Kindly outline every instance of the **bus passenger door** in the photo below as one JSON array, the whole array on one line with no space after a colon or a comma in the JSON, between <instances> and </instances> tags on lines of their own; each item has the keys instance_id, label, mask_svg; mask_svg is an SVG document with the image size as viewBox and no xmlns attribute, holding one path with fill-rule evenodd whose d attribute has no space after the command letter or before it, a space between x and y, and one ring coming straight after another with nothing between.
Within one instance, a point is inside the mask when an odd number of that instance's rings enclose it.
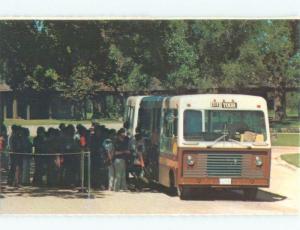
<instances>
[{"instance_id":1,"label":"bus passenger door","mask_svg":"<svg viewBox=\"0 0 300 230\"><path fill-rule=\"evenodd\" d=\"M133 127L134 129L134 119L135 113L134 115L135 110L134 107L130 106L129 105L126 109L124 119L124 125L123 123L124 128L126 128L128 132L129 136L131 136L134 132Z\"/></svg>"},{"instance_id":2,"label":"bus passenger door","mask_svg":"<svg viewBox=\"0 0 300 230\"><path fill-rule=\"evenodd\" d=\"M174 181L172 182L175 183L177 166L177 151L176 153L177 147L177 119L177 110L173 109L165 109L163 113L162 122L162 126L160 144L159 168L159 183L160 183L168 187L170 186L170 177L173 177Z\"/></svg>"},{"instance_id":3,"label":"bus passenger door","mask_svg":"<svg viewBox=\"0 0 300 230\"><path fill-rule=\"evenodd\" d=\"M153 111L149 108L142 106L141 106L138 113L138 123L137 127L139 128L141 133L144 140L145 148L145 155L143 156L145 165L145 172L146 172L145 176L149 179L153 180L154 178L153 174L154 174L152 169L154 168L152 167L153 161L153 156L152 152L153 148L151 140L152 122L153 117L151 111Z\"/></svg>"},{"instance_id":4,"label":"bus passenger door","mask_svg":"<svg viewBox=\"0 0 300 230\"><path fill-rule=\"evenodd\" d=\"M161 110L160 108L153 108L152 111L152 122L151 141L150 139L151 145L151 149L149 153L150 158L151 158L149 167L151 172L152 172L152 179L156 181L160 180L159 179L159 144L160 130Z\"/></svg>"}]
</instances>

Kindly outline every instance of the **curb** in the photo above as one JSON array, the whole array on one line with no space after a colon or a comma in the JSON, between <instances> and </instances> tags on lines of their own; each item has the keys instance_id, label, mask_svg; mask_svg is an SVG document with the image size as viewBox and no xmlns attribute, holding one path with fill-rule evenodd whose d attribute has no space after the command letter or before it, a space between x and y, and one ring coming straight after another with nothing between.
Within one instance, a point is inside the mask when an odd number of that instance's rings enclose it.
<instances>
[{"instance_id":1,"label":"curb","mask_svg":"<svg viewBox=\"0 0 300 230\"><path fill-rule=\"evenodd\" d=\"M281 159L281 156L286 154L282 154L280 155L278 156L280 157L275 158L280 164L281 165L293 171L298 171L300 168L297 167L291 164L290 164L287 162Z\"/></svg>"}]
</instances>

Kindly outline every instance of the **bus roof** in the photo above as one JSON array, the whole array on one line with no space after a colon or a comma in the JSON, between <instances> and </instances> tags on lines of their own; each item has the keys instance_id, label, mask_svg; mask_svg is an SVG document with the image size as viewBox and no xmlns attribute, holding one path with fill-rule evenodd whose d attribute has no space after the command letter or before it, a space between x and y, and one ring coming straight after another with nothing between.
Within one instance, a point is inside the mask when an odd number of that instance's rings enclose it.
<instances>
[{"instance_id":1,"label":"bus roof","mask_svg":"<svg viewBox=\"0 0 300 230\"><path fill-rule=\"evenodd\" d=\"M259 110L267 110L267 104L265 99L259 96L244 95L238 94L197 94L193 95L186 95L170 97L170 101L168 103L170 108L181 108L188 107L192 108L195 107L199 108L200 107L204 109L227 109L232 108L236 105L235 109L248 110L246 109L254 110L252 109Z\"/></svg>"},{"instance_id":2,"label":"bus roof","mask_svg":"<svg viewBox=\"0 0 300 230\"><path fill-rule=\"evenodd\" d=\"M167 97L163 96L147 96L142 99L141 107L154 108L154 107L158 108L162 107L162 104L163 100Z\"/></svg>"},{"instance_id":3,"label":"bus roof","mask_svg":"<svg viewBox=\"0 0 300 230\"><path fill-rule=\"evenodd\" d=\"M237 94L194 94L192 95L164 96L133 96L129 97L127 101L127 105L132 105L133 107L136 103L141 104L142 107L154 107L175 108L186 108L219 109L233 109L232 106L236 106L234 109L243 110L267 110L267 104L264 98L257 96Z\"/></svg>"},{"instance_id":4,"label":"bus roof","mask_svg":"<svg viewBox=\"0 0 300 230\"><path fill-rule=\"evenodd\" d=\"M146 96L131 96L127 98L126 104L129 106L135 106L136 104L140 104L141 100L145 97L148 97Z\"/></svg>"}]
</instances>

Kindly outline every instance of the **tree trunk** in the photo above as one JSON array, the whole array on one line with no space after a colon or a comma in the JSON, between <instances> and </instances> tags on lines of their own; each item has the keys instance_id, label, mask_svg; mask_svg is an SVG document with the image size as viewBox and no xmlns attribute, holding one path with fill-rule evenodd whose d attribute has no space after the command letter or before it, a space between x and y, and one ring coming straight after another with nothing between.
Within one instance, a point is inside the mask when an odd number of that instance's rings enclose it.
<instances>
[{"instance_id":1,"label":"tree trunk","mask_svg":"<svg viewBox=\"0 0 300 230\"><path fill-rule=\"evenodd\" d=\"M13 110L12 108L13 112L12 111L13 114L13 119L17 119L18 117L18 105L17 98L18 97L14 96L13 101L13 107L12 105Z\"/></svg>"},{"instance_id":2,"label":"tree trunk","mask_svg":"<svg viewBox=\"0 0 300 230\"><path fill-rule=\"evenodd\" d=\"M87 120L87 99L85 99L83 105L83 109L84 119Z\"/></svg>"},{"instance_id":3,"label":"tree trunk","mask_svg":"<svg viewBox=\"0 0 300 230\"><path fill-rule=\"evenodd\" d=\"M121 118L123 114L125 109L125 105L126 101L125 100L125 96L123 94L119 93L117 95L118 102L120 106L120 111L118 111L118 114Z\"/></svg>"},{"instance_id":4,"label":"tree trunk","mask_svg":"<svg viewBox=\"0 0 300 230\"><path fill-rule=\"evenodd\" d=\"M102 100L103 114L105 118L108 118L109 116L109 114L107 110L107 97L105 93L103 96L102 94Z\"/></svg>"},{"instance_id":5,"label":"tree trunk","mask_svg":"<svg viewBox=\"0 0 300 230\"><path fill-rule=\"evenodd\" d=\"M119 106L117 105L118 103L120 107L119 107L120 109L118 110L116 115L122 117L125 109L125 98L124 93L120 92L118 89L118 87L114 86L116 87L113 87L115 92L114 101L113 105L114 104L115 106Z\"/></svg>"},{"instance_id":6,"label":"tree trunk","mask_svg":"<svg viewBox=\"0 0 300 230\"><path fill-rule=\"evenodd\" d=\"M287 116L286 110L287 108L286 98L286 94L285 90L283 90L282 103L283 110L282 108L283 112L283 118L286 118Z\"/></svg>"},{"instance_id":7,"label":"tree trunk","mask_svg":"<svg viewBox=\"0 0 300 230\"><path fill-rule=\"evenodd\" d=\"M106 96L107 95L104 94L100 95L99 102L101 103L99 103L101 106L101 117L103 117L108 118L109 116L109 114L107 110Z\"/></svg>"},{"instance_id":8,"label":"tree trunk","mask_svg":"<svg viewBox=\"0 0 300 230\"><path fill-rule=\"evenodd\" d=\"M101 108L101 106L99 104L97 99L99 98L95 97L92 99L93 111L93 113L92 118L95 119L100 118Z\"/></svg>"},{"instance_id":9,"label":"tree trunk","mask_svg":"<svg viewBox=\"0 0 300 230\"><path fill-rule=\"evenodd\" d=\"M31 111L30 105L29 103L26 107L26 119L29 120L30 120L31 116L30 109Z\"/></svg>"},{"instance_id":10,"label":"tree trunk","mask_svg":"<svg viewBox=\"0 0 300 230\"><path fill-rule=\"evenodd\" d=\"M75 113L74 109L74 105L72 102L71 107L71 118L74 119L75 115L74 117Z\"/></svg>"},{"instance_id":11,"label":"tree trunk","mask_svg":"<svg viewBox=\"0 0 300 230\"><path fill-rule=\"evenodd\" d=\"M283 117L284 119L285 113L284 107L285 101L285 93L284 88L280 87L276 88L275 87L274 96L274 120L277 121L282 121Z\"/></svg>"},{"instance_id":12,"label":"tree trunk","mask_svg":"<svg viewBox=\"0 0 300 230\"><path fill-rule=\"evenodd\" d=\"M53 114L52 105L51 101L49 101L48 108L48 119L52 119L53 118Z\"/></svg>"}]
</instances>

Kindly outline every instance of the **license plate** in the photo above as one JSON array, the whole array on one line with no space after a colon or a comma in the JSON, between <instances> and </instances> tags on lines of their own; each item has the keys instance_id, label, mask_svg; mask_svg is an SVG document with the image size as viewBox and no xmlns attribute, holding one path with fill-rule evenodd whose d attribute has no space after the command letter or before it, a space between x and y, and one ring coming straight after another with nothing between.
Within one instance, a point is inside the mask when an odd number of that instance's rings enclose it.
<instances>
[{"instance_id":1,"label":"license plate","mask_svg":"<svg viewBox=\"0 0 300 230\"><path fill-rule=\"evenodd\" d=\"M219 184L222 185L231 185L231 178L219 178Z\"/></svg>"}]
</instances>

